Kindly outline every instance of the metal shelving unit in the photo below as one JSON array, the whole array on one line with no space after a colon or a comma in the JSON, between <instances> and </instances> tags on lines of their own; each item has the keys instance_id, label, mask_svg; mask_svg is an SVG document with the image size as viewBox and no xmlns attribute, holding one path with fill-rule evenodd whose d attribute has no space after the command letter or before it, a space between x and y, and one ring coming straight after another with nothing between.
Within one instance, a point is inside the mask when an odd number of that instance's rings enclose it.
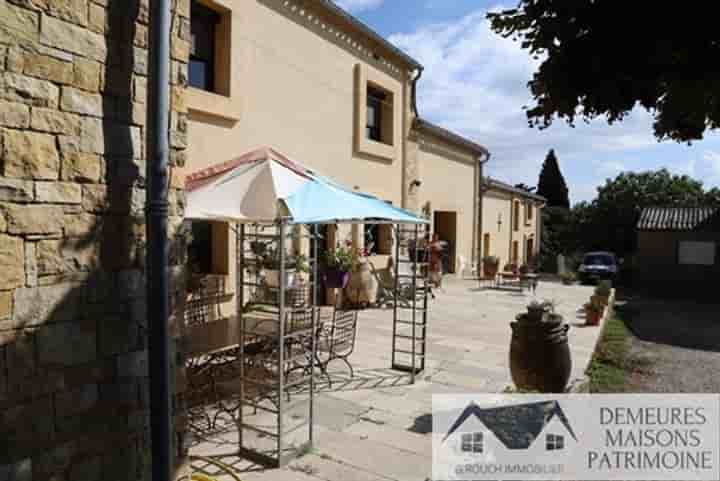
<instances>
[{"instance_id":1,"label":"metal shelving unit","mask_svg":"<svg viewBox=\"0 0 720 481\"><path fill-rule=\"evenodd\" d=\"M303 290L309 292L307 302L300 306L288 303L288 295L294 288L287 285L289 243L299 235L292 232L289 224L280 222L272 225L247 224L239 226L237 233L237 266L238 318L240 322L240 371L240 406L238 410L239 454L252 461L267 466L281 467L308 450L313 442L313 410L315 387L316 334L318 327L316 281L318 277L317 248L313 249L308 261L310 272ZM263 277L262 259L273 251L275 261L279 267L279 285L270 287ZM312 231L300 235L313 240L317 231L311 227Z\"/></svg>"},{"instance_id":2,"label":"metal shelving unit","mask_svg":"<svg viewBox=\"0 0 720 481\"><path fill-rule=\"evenodd\" d=\"M412 384L416 376L425 370L428 320L429 268L429 252L427 248L417 248L429 237L429 225L415 225L407 227L400 225L395 228L396 237L395 246L395 300L393 310L392 369L410 373ZM400 302L400 296L409 297L409 303Z\"/></svg>"}]
</instances>

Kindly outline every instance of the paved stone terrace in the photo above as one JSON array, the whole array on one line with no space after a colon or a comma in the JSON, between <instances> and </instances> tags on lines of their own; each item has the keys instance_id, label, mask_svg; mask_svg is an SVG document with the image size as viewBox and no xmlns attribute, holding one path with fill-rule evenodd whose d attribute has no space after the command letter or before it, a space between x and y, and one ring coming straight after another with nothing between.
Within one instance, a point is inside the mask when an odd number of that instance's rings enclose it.
<instances>
[{"instance_id":1,"label":"paved stone terrace","mask_svg":"<svg viewBox=\"0 0 720 481\"><path fill-rule=\"evenodd\" d=\"M243 480L252 481L330 481L427 480L431 471L431 437L426 433L430 430L431 397L432 393L499 392L511 384L509 371L508 354L511 333L509 323L533 297L528 291L479 289L473 281L450 279L432 302L428 347L429 357L426 370L412 386L406 378L388 369L390 365L392 327L392 310L366 310L360 315L357 351L352 358L357 378L351 382L334 384L334 389L316 396L316 450L281 470L263 470L236 459L222 458L223 462L236 466ZM576 311L592 294L592 287L566 286L549 282L541 282L536 294L538 298L556 300L557 309L572 326L569 335L573 358L573 378L581 378L589 361L600 331L600 327L583 327L584 317ZM192 450L193 454L213 454L211 442ZM237 439L236 432L225 436L225 449ZM343 363L337 363L338 379L344 376Z\"/></svg>"}]
</instances>

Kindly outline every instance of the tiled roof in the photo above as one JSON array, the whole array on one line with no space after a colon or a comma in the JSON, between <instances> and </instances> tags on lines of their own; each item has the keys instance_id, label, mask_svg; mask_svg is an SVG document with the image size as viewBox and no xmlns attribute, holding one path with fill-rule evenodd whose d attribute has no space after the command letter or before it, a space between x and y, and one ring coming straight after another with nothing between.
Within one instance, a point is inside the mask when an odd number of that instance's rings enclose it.
<instances>
[{"instance_id":1,"label":"tiled roof","mask_svg":"<svg viewBox=\"0 0 720 481\"><path fill-rule=\"evenodd\" d=\"M545 203L547 200L546 198L536 194L519 188L507 183L488 177L484 179L485 188L489 190L495 189L513 193L517 195L521 196L541 202Z\"/></svg>"},{"instance_id":2,"label":"tiled roof","mask_svg":"<svg viewBox=\"0 0 720 481\"><path fill-rule=\"evenodd\" d=\"M486 156L489 154L488 150L483 146L475 142L421 118L415 118L413 127L417 130L428 132L448 141L461 145L470 150L474 153Z\"/></svg>"},{"instance_id":3,"label":"tiled roof","mask_svg":"<svg viewBox=\"0 0 720 481\"><path fill-rule=\"evenodd\" d=\"M652 207L646 208L642 211L637 227L640 230L651 230L684 231L697 230L705 228L710 228L714 230L720 230L720 208L712 207L693 207L685 208Z\"/></svg>"}]
</instances>

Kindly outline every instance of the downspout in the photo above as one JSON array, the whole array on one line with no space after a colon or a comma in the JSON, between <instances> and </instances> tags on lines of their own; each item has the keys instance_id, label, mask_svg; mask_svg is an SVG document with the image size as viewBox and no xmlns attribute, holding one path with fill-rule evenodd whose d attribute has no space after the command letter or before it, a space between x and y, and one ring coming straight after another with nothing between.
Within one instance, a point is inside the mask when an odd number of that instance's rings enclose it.
<instances>
[{"instance_id":1,"label":"downspout","mask_svg":"<svg viewBox=\"0 0 720 481\"><path fill-rule=\"evenodd\" d=\"M424 71L424 67L420 66L416 69L416 73L412 82L411 99L412 108L416 118L420 118L420 117L417 105L417 84L422 76Z\"/></svg>"},{"instance_id":2,"label":"downspout","mask_svg":"<svg viewBox=\"0 0 720 481\"><path fill-rule=\"evenodd\" d=\"M147 102L147 146L148 158L146 170L147 185L146 196L146 222L147 244L146 250L147 314L149 329L149 344L148 348L150 395L150 414L152 454L152 481L170 481L172 477L172 415L170 373L169 292L168 199L169 121L170 40L171 10L170 0L151 0L149 36L149 51L150 57Z\"/></svg>"},{"instance_id":3,"label":"downspout","mask_svg":"<svg viewBox=\"0 0 720 481\"><path fill-rule=\"evenodd\" d=\"M478 237L476 245L477 245L476 259L475 260L478 275L482 274L483 240L483 223L484 187L484 178L483 174L484 166L491 159L491 152L486 152L484 159L478 159L478 174L477 178L478 186L478 201L475 203L478 209L477 218L478 225L475 230Z\"/></svg>"}]
</instances>

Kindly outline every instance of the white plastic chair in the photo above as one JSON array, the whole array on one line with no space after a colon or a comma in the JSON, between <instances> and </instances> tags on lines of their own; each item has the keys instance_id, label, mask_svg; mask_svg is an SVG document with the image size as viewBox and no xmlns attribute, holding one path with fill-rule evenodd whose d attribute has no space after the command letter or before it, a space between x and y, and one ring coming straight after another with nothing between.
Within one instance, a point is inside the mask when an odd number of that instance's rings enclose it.
<instances>
[{"instance_id":1,"label":"white plastic chair","mask_svg":"<svg viewBox=\"0 0 720 481\"><path fill-rule=\"evenodd\" d=\"M460 278L466 278L466 274L468 269L470 270L471 278L477 278L477 264L468 264L467 260L464 256L460 255L458 258L458 273Z\"/></svg>"}]
</instances>

